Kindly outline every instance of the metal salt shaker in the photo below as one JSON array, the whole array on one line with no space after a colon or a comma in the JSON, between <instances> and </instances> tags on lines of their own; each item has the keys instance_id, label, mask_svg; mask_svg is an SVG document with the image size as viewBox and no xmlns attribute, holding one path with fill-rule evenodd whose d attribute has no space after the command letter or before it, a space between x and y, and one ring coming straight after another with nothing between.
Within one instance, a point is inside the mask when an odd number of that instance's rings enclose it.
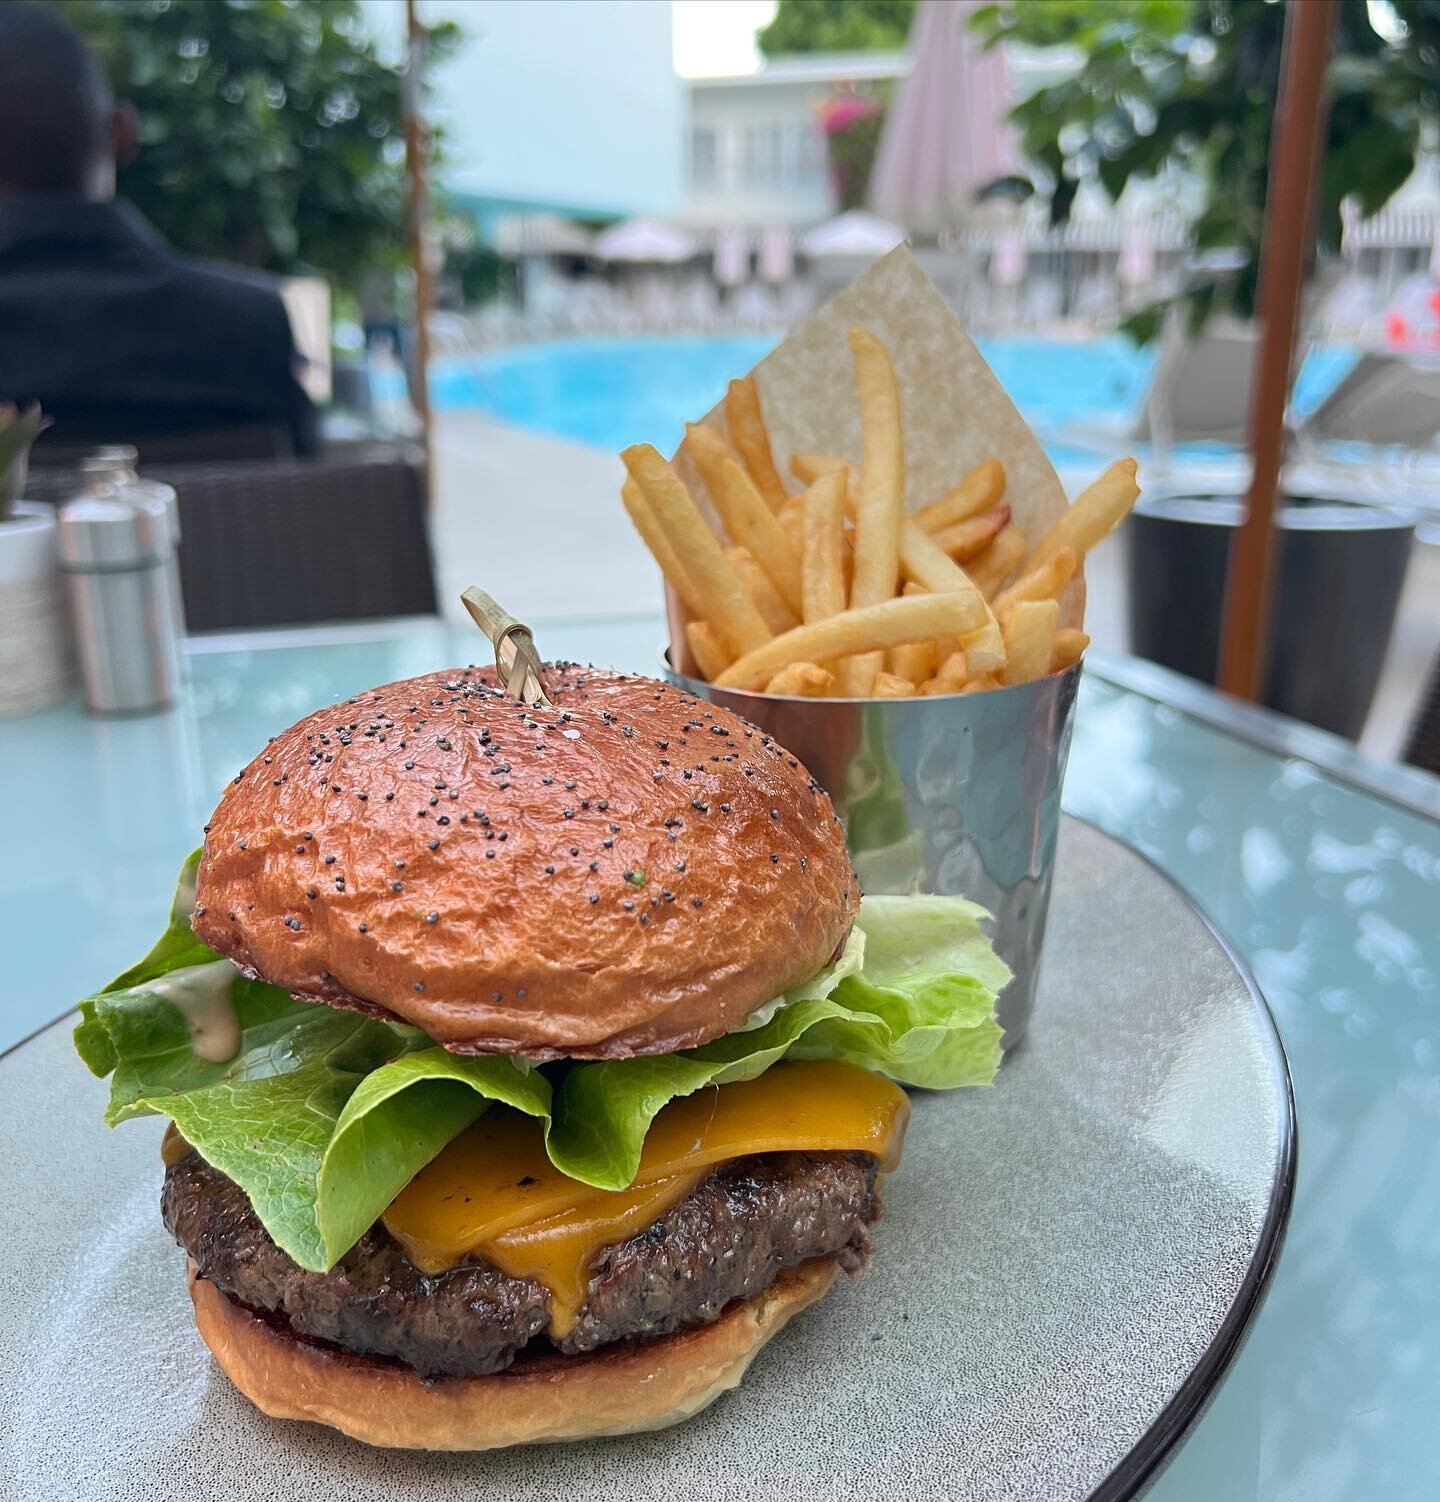
<instances>
[{"instance_id":1,"label":"metal salt shaker","mask_svg":"<svg viewBox=\"0 0 1440 1502\"><path fill-rule=\"evenodd\" d=\"M87 706L99 713L128 713L162 708L174 700L178 678L177 636L165 557L173 552L162 505L136 503L103 489L74 499L61 508L57 524L58 562L66 580Z\"/></svg>"},{"instance_id":2,"label":"metal salt shaker","mask_svg":"<svg viewBox=\"0 0 1440 1502\"><path fill-rule=\"evenodd\" d=\"M139 477L136 466L138 456L135 446L122 444L98 447L83 461L81 467L93 494L100 488L112 490L121 498L142 505L159 505L164 512L169 544L164 557L172 599L172 615L177 632L184 633L185 617L178 553L181 536L180 512L176 493L173 487L157 480Z\"/></svg>"}]
</instances>

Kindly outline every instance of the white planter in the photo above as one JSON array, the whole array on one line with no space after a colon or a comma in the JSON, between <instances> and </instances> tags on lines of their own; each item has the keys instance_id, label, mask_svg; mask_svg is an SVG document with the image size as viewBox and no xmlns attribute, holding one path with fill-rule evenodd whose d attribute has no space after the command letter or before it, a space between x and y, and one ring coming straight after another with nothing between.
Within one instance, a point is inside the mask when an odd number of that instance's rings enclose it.
<instances>
[{"instance_id":1,"label":"white planter","mask_svg":"<svg viewBox=\"0 0 1440 1502\"><path fill-rule=\"evenodd\" d=\"M0 523L0 714L18 714L43 708L67 696L75 686L74 663L62 582L56 566L56 526L54 509L49 506L21 501L10 519Z\"/></svg>"}]
</instances>

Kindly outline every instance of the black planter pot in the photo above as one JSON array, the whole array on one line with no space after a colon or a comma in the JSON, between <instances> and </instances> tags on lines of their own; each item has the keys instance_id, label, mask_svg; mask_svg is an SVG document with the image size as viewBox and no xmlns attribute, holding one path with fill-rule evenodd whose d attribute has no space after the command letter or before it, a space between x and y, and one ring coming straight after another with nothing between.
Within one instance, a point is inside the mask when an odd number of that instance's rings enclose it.
<instances>
[{"instance_id":1,"label":"black planter pot","mask_svg":"<svg viewBox=\"0 0 1440 1502\"><path fill-rule=\"evenodd\" d=\"M1271 626L1271 650L1263 702L1282 712L1355 740L1362 731L1387 651L1414 532L1414 517L1372 506L1290 498L1283 509L1279 528ZM1219 497L1168 497L1142 503L1123 529L1131 648L1142 656L1207 683L1215 682L1228 548L1243 512L1240 501Z\"/></svg>"}]
</instances>

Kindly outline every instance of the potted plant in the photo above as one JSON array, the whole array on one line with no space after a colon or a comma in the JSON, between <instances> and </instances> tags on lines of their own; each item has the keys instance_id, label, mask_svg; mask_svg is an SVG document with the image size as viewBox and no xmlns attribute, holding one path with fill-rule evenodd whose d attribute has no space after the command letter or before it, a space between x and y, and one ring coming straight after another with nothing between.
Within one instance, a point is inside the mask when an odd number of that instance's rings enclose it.
<instances>
[{"instance_id":1,"label":"potted plant","mask_svg":"<svg viewBox=\"0 0 1440 1502\"><path fill-rule=\"evenodd\" d=\"M22 411L0 403L0 713L21 713L41 708L67 695L72 681L70 646L56 555L56 523L53 507L24 501L30 445L47 424L36 404Z\"/></svg>"}]
</instances>

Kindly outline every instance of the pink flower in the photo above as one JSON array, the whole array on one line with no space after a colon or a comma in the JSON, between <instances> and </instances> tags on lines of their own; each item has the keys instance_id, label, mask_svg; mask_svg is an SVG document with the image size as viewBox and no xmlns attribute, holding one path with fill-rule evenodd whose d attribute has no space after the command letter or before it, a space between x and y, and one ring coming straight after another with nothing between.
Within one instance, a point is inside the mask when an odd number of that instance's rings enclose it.
<instances>
[{"instance_id":1,"label":"pink flower","mask_svg":"<svg viewBox=\"0 0 1440 1502\"><path fill-rule=\"evenodd\" d=\"M823 105L821 113L822 129L828 136L846 131L859 120L873 116L879 112L879 103L872 99L856 97L842 97Z\"/></svg>"}]
</instances>

